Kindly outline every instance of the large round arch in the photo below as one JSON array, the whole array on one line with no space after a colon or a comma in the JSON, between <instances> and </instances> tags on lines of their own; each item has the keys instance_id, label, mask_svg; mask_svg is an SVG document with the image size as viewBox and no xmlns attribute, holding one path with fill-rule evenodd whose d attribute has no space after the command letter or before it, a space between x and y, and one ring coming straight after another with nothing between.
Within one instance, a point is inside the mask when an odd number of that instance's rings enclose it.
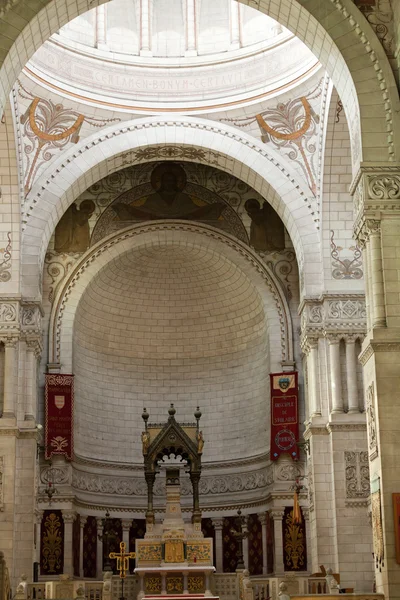
<instances>
[{"instance_id":1,"label":"large round arch","mask_svg":"<svg viewBox=\"0 0 400 600\"><path fill-rule=\"evenodd\" d=\"M79 302L86 289L95 276L114 259L131 250L162 243L168 245L183 243L191 247L203 248L221 254L239 268L257 289L261 298L268 324L269 345L271 360L270 371L279 370L283 363L292 363L294 354L293 343L293 327L289 308L281 287L271 271L249 247L229 234L203 224L168 220L135 225L119 231L106 237L87 251L78 262L68 278L58 292L54 302L50 319L49 336L49 363L62 365L63 372L70 372L72 367L73 329L75 317Z\"/></svg>"},{"instance_id":2,"label":"large round arch","mask_svg":"<svg viewBox=\"0 0 400 600\"><path fill-rule=\"evenodd\" d=\"M360 161L379 162L398 159L398 150L394 144L394 134L398 133L400 117L398 113L399 95L389 62L377 37L369 24L351 0L320 0L317 4L312 0L261 0L253 7L273 18L291 31L305 43L325 67L334 82L345 108L351 131L353 166L353 173L357 171ZM72 4L64 0L48 0L40 11L33 10L25 0L12 2L10 7L2 16L7 29L6 50L0 73L0 101L3 106L12 86L22 69L38 47L62 26L77 16L104 2L100 0L86 0ZM237 0L246 4L245 0Z\"/></svg>"},{"instance_id":3,"label":"large round arch","mask_svg":"<svg viewBox=\"0 0 400 600\"><path fill-rule=\"evenodd\" d=\"M280 216L292 240L300 266L306 263L312 266L310 272L304 272L304 290L308 293L321 293L321 256L315 200L310 198L308 188L298 180L296 175L283 166L279 154L271 149L266 150L264 145L250 136L227 125L214 124L200 118L175 116L173 121L164 118L154 117L139 119L112 127L83 141L53 162L39 179L26 199L22 245L22 294L30 297L38 295L37 284L50 238L59 219L72 202L91 185L106 176L127 166L160 158L164 160L190 160L216 167L237 177L249 185L266 198Z\"/></svg>"}]
</instances>

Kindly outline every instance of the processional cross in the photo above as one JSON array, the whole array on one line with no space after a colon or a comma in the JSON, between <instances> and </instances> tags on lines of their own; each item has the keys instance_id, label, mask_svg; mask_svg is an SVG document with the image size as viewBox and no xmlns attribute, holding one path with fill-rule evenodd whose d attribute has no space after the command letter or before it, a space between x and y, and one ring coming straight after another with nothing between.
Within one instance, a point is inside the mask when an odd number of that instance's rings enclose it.
<instances>
[{"instance_id":1,"label":"processional cross","mask_svg":"<svg viewBox=\"0 0 400 600\"><path fill-rule=\"evenodd\" d=\"M126 578L126 574L129 569L129 559L136 559L136 552L126 552L126 542L120 542L120 553L112 552L108 555L110 559L117 559L117 568L121 581L122 590L120 600L124 600L124 579Z\"/></svg>"}]
</instances>

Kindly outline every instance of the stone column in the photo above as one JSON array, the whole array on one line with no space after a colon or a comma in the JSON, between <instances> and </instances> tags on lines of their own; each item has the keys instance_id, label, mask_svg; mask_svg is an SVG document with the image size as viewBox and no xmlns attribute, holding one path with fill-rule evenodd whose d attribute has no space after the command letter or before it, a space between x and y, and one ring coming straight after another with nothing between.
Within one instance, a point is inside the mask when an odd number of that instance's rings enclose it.
<instances>
[{"instance_id":1,"label":"stone column","mask_svg":"<svg viewBox=\"0 0 400 600\"><path fill-rule=\"evenodd\" d=\"M63 573L73 576L73 523L76 517L76 513L69 510L62 510L62 514L64 523L64 564Z\"/></svg>"},{"instance_id":2,"label":"stone column","mask_svg":"<svg viewBox=\"0 0 400 600\"><path fill-rule=\"evenodd\" d=\"M151 0L140 0L140 56L152 56L151 47Z\"/></svg>"},{"instance_id":3,"label":"stone column","mask_svg":"<svg viewBox=\"0 0 400 600\"><path fill-rule=\"evenodd\" d=\"M121 520L123 536L122 541L125 542L126 546L126 551L129 552L129 537L130 529L132 525L132 519L123 519Z\"/></svg>"},{"instance_id":4,"label":"stone column","mask_svg":"<svg viewBox=\"0 0 400 600\"><path fill-rule=\"evenodd\" d=\"M79 553L80 551L79 560L79 568L80 578L83 579L84 577L84 566L83 562L84 544L83 546L84 538L84 528L87 521L87 516L82 516L81 514L80 519L80 546Z\"/></svg>"},{"instance_id":5,"label":"stone column","mask_svg":"<svg viewBox=\"0 0 400 600\"><path fill-rule=\"evenodd\" d=\"M231 50L240 48L241 44L240 35L240 6L239 2L235 3L229 3L230 9L230 48Z\"/></svg>"},{"instance_id":6,"label":"stone column","mask_svg":"<svg viewBox=\"0 0 400 600\"><path fill-rule=\"evenodd\" d=\"M25 416L25 420L36 420L37 416L37 364L39 353L38 343L35 341L27 341L26 348L26 373L25 410L24 408Z\"/></svg>"},{"instance_id":7,"label":"stone column","mask_svg":"<svg viewBox=\"0 0 400 600\"><path fill-rule=\"evenodd\" d=\"M331 413L343 413L343 402L341 386L340 350L340 342L339 337L333 336L329 338L328 337L330 361L330 372L331 392L332 400Z\"/></svg>"},{"instance_id":8,"label":"stone column","mask_svg":"<svg viewBox=\"0 0 400 600\"><path fill-rule=\"evenodd\" d=\"M319 389L319 371L318 348L318 339L307 339L308 351L308 356L307 360L308 370L308 376L309 416L320 415L321 413L321 409Z\"/></svg>"},{"instance_id":9,"label":"stone column","mask_svg":"<svg viewBox=\"0 0 400 600\"><path fill-rule=\"evenodd\" d=\"M196 23L196 0L185 0L186 16L186 49L185 56L197 56L197 46Z\"/></svg>"},{"instance_id":10,"label":"stone column","mask_svg":"<svg viewBox=\"0 0 400 600\"><path fill-rule=\"evenodd\" d=\"M367 221L370 232L370 250L369 255L371 263L372 288L373 304L373 310L372 327L386 327L385 297L383 277L382 254L381 239L381 232L380 221L371 220Z\"/></svg>"},{"instance_id":11,"label":"stone column","mask_svg":"<svg viewBox=\"0 0 400 600\"><path fill-rule=\"evenodd\" d=\"M310 526L309 511L308 507L307 509L302 507L302 512L305 524L306 534L306 551L308 570L312 569L311 568L311 533Z\"/></svg>"},{"instance_id":12,"label":"stone column","mask_svg":"<svg viewBox=\"0 0 400 600\"><path fill-rule=\"evenodd\" d=\"M103 518L97 518L97 542L96 565L96 577L98 580L102 579L103 563L103 542L102 538L103 532Z\"/></svg>"},{"instance_id":13,"label":"stone column","mask_svg":"<svg viewBox=\"0 0 400 600\"><path fill-rule=\"evenodd\" d=\"M188 595L188 573L189 572L185 571L183 573L183 593L184 595Z\"/></svg>"},{"instance_id":14,"label":"stone column","mask_svg":"<svg viewBox=\"0 0 400 600\"><path fill-rule=\"evenodd\" d=\"M274 575L276 576L284 574L284 566L283 543L282 520L285 512L281 509L275 509L270 512L270 516L274 522Z\"/></svg>"},{"instance_id":15,"label":"stone column","mask_svg":"<svg viewBox=\"0 0 400 600\"><path fill-rule=\"evenodd\" d=\"M167 591L166 588L166 574L167 573L163 572L161 574L161 593L162 595L166 595Z\"/></svg>"},{"instance_id":16,"label":"stone column","mask_svg":"<svg viewBox=\"0 0 400 600\"><path fill-rule=\"evenodd\" d=\"M101 50L108 50L107 43L107 7L104 3L96 8L96 47Z\"/></svg>"},{"instance_id":17,"label":"stone column","mask_svg":"<svg viewBox=\"0 0 400 600\"><path fill-rule=\"evenodd\" d=\"M14 417L16 412L15 399L16 395L15 374L16 353L17 339L15 338L7 338L4 342L5 350L4 373L4 394L3 417Z\"/></svg>"},{"instance_id":18,"label":"stone column","mask_svg":"<svg viewBox=\"0 0 400 600\"><path fill-rule=\"evenodd\" d=\"M249 550L248 535L243 539L242 543L243 555L243 560L245 567L245 569L248 569L249 565ZM246 524L242 525L242 533L247 533L248 531L247 525L247 521L246 519Z\"/></svg>"},{"instance_id":19,"label":"stone column","mask_svg":"<svg viewBox=\"0 0 400 600\"><path fill-rule=\"evenodd\" d=\"M355 338L352 336L346 336L346 373L347 381L348 403L348 413L360 413L358 394L357 375L357 360L355 346Z\"/></svg>"},{"instance_id":20,"label":"stone column","mask_svg":"<svg viewBox=\"0 0 400 600\"><path fill-rule=\"evenodd\" d=\"M213 518L212 522L215 532L215 544L216 554L215 561L216 573L223 573L223 539L222 535L223 523L223 518Z\"/></svg>"},{"instance_id":21,"label":"stone column","mask_svg":"<svg viewBox=\"0 0 400 600\"><path fill-rule=\"evenodd\" d=\"M39 563L40 565L40 556L41 534L41 527L44 511L42 510L37 509L35 510L36 526L36 533L35 538L36 542L35 547L35 561Z\"/></svg>"},{"instance_id":22,"label":"stone column","mask_svg":"<svg viewBox=\"0 0 400 600\"><path fill-rule=\"evenodd\" d=\"M267 525L266 527L267 521L267 516L265 512L258 514L258 518L261 524L262 528L262 540L263 560L263 574L267 574Z\"/></svg>"}]
</instances>

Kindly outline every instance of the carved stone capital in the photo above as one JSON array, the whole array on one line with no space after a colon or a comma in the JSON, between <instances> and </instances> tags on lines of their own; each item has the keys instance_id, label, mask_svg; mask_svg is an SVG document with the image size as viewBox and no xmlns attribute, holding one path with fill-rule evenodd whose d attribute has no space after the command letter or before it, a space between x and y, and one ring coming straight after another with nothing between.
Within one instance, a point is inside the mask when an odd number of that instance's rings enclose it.
<instances>
[{"instance_id":1,"label":"carved stone capital","mask_svg":"<svg viewBox=\"0 0 400 600\"><path fill-rule=\"evenodd\" d=\"M211 520L215 531L220 530L222 531L224 519L222 518L212 518Z\"/></svg>"},{"instance_id":2,"label":"carved stone capital","mask_svg":"<svg viewBox=\"0 0 400 600\"><path fill-rule=\"evenodd\" d=\"M75 520L77 516L77 513L73 511L66 510L62 510L62 514L63 518L65 524L72 524Z\"/></svg>"},{"instance_id":3,"label":"carved stone capital","mask_svg":"<svg viewBox=\"0 0 400 600\"><path fill-rule=\"evenodd\" d=\"M132 519L123 519L121 520L122 530L125 531L129 531L132 525Z\"/></svg>"},{"instance_id":4,"label":"carved stone capital","mask_svg":"<svg viewBox=\"0 0 400 600\"><path fill-rule=\"evenodd\" d=\"M34 512L35 516L35 519L37 524L41 524L44 512L44 510L37 509L36 508Z\"/></svg>"},{"instance_id":5,"label":"carved stone capital","mask_svg":"<svg viewBox=\"0 0 400 600\"><path fill-rule=\"evenodd\" d=\"M85 526L88 518L89 517L85 516L80 515L80 527L82 530Z\"/></svg>"},{"instance_id":6,"label":"carved stone capital","mask_svg":"<svg viewBox=\"0 0 400 600\"><path fill-rule=\"evenodd\" d=\"M257 514L258 518L259 521L262 526L265 526L267 522L267 515L264 511L263 513L259 513Z\"/></svg>"},{"instance_id":7,"label":"carved stone capital","mask_svg":"<svg viewBox=\"0 0 400 600\"><path fill-rule=\"evenodd\" d=\"M273 509L269 511L269 513L270 517L275 521L281 521L283 518L284 514L284 510L280 509Z\"/></svg>"},{"instance_id":8,"label":"carved stone capital","mask_svg":"<svg viewBox=\"0 0 400 600\"><path fill-rule=\"evenodd\" d=\"M16 348L18 341L18 337L10 337L12 336L4 338L0 337L0 341L3 343L6 348ZM1 334L1 330L0 332Z\"/></svg>"}]
</instances>

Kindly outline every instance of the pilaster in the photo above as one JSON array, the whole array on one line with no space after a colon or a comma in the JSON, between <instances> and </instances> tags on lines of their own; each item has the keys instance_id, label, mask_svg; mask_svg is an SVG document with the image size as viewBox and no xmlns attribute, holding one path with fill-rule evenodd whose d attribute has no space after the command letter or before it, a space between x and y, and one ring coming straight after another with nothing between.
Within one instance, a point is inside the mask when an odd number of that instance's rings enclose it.
<instances>
[{"instance_id":1,"label":"pilaster","mask_svg":"<svg viewBox=\"0 0 400 600\"><path fill-rule=\"evenodd\" d=\"M223 539L222 535L223 523L223 518L213 518L212 522L215 532L215 545L216 551L215 564L217 573L223 573Z\"/></svg>"},{"instance_id":2,"label":"pilaster","mask_svg":"<svg viewBox=\"0 0 400 600\"><path fill-rule=\"evenodd\" d=\"M84 563L83 559L84 557L83 552L84 554L84 548L83 544L84 540L84 528L86 524L87 520L87 517L85 516L80 515L80 522L79 520L80 528L80 539L79 552L80 552L79 559L79 570L80 576L83 580L84 576Z\"/></svg>"},{"instance_id":3,"label":"pilaster","mask_svg":"<svg viewBox=\"0 0 400 600\"><path fill-rule=\"evenodd\" d=\"M261 524L262 528L262 539L263 559L263 574L267 574L267 516L265 512L258 514L258 518Z\"/></svg>"},{"instance_id":4,"label":"pilaster","mask_svg":"<svg viewBox=\"0 0 400 600\"><path fill-rule=\"evenodd\" d=\"M400 385L400 282L399 274L400 240L400 163L391 163L386 165L363 163L350 189L353 196L355 217L354 235L363 251L367 263L368 333L363 345L360 360L363 366L365 396L367 407L368 450L370 477L379 481L381 508L381 525L383 530L384 558L383 564L375 570L377 592L384 593L386 598L400 598L400 565L396 563L393 521L392 494L400 490L400 477L397 465L396 443L400 435L400 417L396 406ZM374 518L373 527L377 526Z\"/></svg>"},{"instance_id":5,"label":"pilaster","mask_svg":"<svg viewBox=\"0 0 400 600\"><path fill-rule=\"evenodd\" d=\"M62 510L62 514L64 523L64 566L63 573L68 575L73 576L73 523L76 518L77 514L73 511L69 510Z\"/></svg>"},{"instance_id":6,"label":"pilaster","mask_svg":"<svg viewBox=\"0 0 400 600\"><path fill-rule=\"evenodd\" d=\"M284 574L284 567L283 544L283 534L282 523L284 512L282 509L274 509L269 512L270 516L273 520L274 524L274 573L275 577L280 576Z\"/></svg>"}]
</instances>

